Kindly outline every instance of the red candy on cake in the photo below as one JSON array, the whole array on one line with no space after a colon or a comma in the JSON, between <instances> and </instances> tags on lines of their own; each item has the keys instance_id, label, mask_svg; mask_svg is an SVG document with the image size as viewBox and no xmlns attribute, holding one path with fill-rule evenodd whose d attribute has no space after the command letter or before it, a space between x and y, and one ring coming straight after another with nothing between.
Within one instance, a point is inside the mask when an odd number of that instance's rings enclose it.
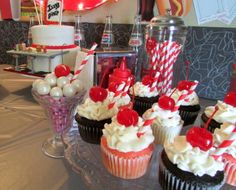
<instances>
[{"instance_id":1,"label":"red candy on cake","mask_svg":"<svg viewBox=\"0 0 236 190\"><path fill-rule=\"evenodd\" d=\"M194 126L190 129L188 131L186 135L186 138L189 143L194 147L199 147L201 150L206 151L210 149L212 147L213 143L213 138L212 133L210 133L207 129Z\"/></svg>"},{"instance_id":2,"label":"red candy on cake","mask_svg":"<svg viewBox=\"0 0 236 190\"><path fill-rule=\"evenodd\" d=\"M61 65L56 66L54 72L55 74L58 78L62 76L68 76L70 73L70 67L69 66L64 64L59 64Z\"/></svg>"},{"instance_id":3,"label":"red candy on cake","mask_svg":"<svg viewBox=\"0 0 236 190\"><path fill-rule=\"evenodd\" d=\"M236 107L236 92L228 92L224 99L224 102L234 107Z\"/></svg>"},{"instance_id":4,"label":"red candy on cake","mask_svg":"<svg viewBox=\"0 0 236 190\"><path fill-rule=\"evenodd\" d=\"M191 86L195 83L194 82L185 80L181 81L180 81L177 86L178 90L182 91L183 90L190 90Z\"/></svg>"},{"instance_id":5,"label":"red candy on cake","mask_svg":"<svg viewBox=\"0 0 236 190\"><path fill-rule=\"evenodd\" d=\"M142 79L142 84L146 86L151 86L153 82L153 77L152 77L149 75L145 75Z\"/></svg>"},{"instance_id":6,"label":"red candy on cake","mask_svg":"<svg viewBox=\"0 0 236 190\"><path fill-rule=\"evenodd\" d=\"M101 87L95 86L91 88L89 92L89 95L91 99L95 102L101 101L101 102L107 98L108 94L107 90Z\"/></svg>"},{"instance_id":7,"label":"red candy on cake","mask_svg":"<svg viewBox=\"0 0 236 190\"><path fill-rule=\"evenodd\" d=\"M174 108L175 104L175 102L173 98L172 98L164 95L160 97L158 103L159 107L165 110L172 110Z\"/></svg>"},{"instance_id":8,"label":"red candy on cake","mask_svg":"<svg viewBox=\"0 0 236 190\"><path fill-rule=\"evenodd\" d=\"M123 108L125 109L122 109L118 112L117 117L117 121L121 124L126 126L127 127L131 126L132 125L136 125L138 123L138 119L139 117L137 112L133 110L128 108Z\"/></svg>"}]
</instances>

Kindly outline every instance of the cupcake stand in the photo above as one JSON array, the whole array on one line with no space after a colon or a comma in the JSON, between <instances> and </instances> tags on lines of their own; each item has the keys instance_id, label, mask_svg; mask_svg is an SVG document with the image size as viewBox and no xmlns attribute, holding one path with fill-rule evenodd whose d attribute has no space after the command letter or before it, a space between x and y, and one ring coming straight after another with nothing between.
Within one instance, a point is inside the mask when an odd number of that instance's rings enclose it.
<instances>
[{"instance_id":1,"label":"cupcake stand","mask_svg":"<svg viewBox=\"0 0 236 190\"><path fill-rule=\"evenodd\" d=\"M81 138L78 132L77 124L74 120L73 126L68 133L63 136L64 143L66 144L65 157L66 161L72 169L81 179L86 186L86 189L92 190L96 189L97 190L125 190L129 189L142 190L148 190L161 189L158 179L158 156L162 149L162 145L157 145L154 152L148 169L146 173L143 177L137 179L131 180L126 180L113 176L107 171L103 165L100 152L100 146L84 142ZM200 103L202 107L202 111L207 106L214 104L214 101L205 99L200 99ZM222 190L231 190L235 189L235 187L225 184L222 188ZM186 132L192 125L184 127L181 133L185 134ZM195 125L199 125L201 112L195 122Z\"/></svg>"}]
</instances>

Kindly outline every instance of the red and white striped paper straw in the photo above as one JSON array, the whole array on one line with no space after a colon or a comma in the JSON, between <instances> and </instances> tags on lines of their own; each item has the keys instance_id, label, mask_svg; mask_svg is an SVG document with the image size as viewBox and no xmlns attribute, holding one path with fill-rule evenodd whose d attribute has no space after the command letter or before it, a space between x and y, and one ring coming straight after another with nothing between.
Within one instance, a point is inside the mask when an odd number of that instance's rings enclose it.
<instances>
[{"instance_id":1,"label":"red and white striped paper straw","mask_svg":"<svg viewBox=\"0 0 236 190\"><path fill-rule=\"evenodd\" d=\"M94 43L93 45L87 53L86 56L83 60L79 67L75 72L72 78L72 80L76 79L80 73L83 69L84 67L87 63L90 56L91 55L95 54L94 53L94 49L95 50L98 44Z\"/></svg>"},{"instance_id":2,"label":"red and white striped paper straw","mask_svg":"<svg viewBox=\"0 0 236 190\"><path fill-rule=\"evenodd\" d=\"M157 86L158 78L159 80L160 72L158 71L156 71L153 81L153 82L150 88L150 92L153 92Z\"/></svg>"},{"instance_id":3,"label":"red and white striped paper straw","mask_svg":"<svg viewBox=\"0 0 236 190\"><path fill-rule=\"evenodd\" d=\"M221 157L224 152L225 154L226 149L233 144L233 143L236 139L236 124L234 124L234 128L231 134L230 134L228 139L223 141L216 149L214 153L212 155L216 160L220 157Z\"/></svg>"},{"instance_id":4,"label":"red and white striped paper straw","mask_svg":"<svg viewBox=\"0 0 236 190\"><path fill-rule=\"evenodd\" d=\"M187 90L183 90L181 95L179 97L175 104L175 107L170 111L174 112L178 110L180 106L188 95L188 91Z\"/></svg>"},{"instance_id":5,"label":"red and white striped paper straw","mask_svg":"<svg viewBox=\"0 0 236 190\"><path fill-rule=\"evenodd\" d=\"M172 81L173 75L173 66L175 62L176 61L181 49L181 47L178 43L169 41L169 42L165 44L165 48L164 48L161 62L163 62L160 64L164 65L163 78L163 93L166 94L167 94L169 90L171 90Z\"/></svg>"},{"instance_id":6,"label":"red and white striped paper straw","mask_svg":"<svg viewBox=\"0 0 236 190\"><path fill-rule=\"evenodd\" d=\"M143 125L144 127L147 126L151 125L154 121L155 120L157 115L155 111L152 109L151 112L151 114L148 119L145 119Z\"/></svg>"},{"instance_id":7,"label":"red and white striped paper straw","mask_svg":"<svg viewBox=\"0 0 236 190\"><path fill-rule=\"evenodd\" d=\"M125 96L127 93L130 87L131 83L131 78L130 76L127 80L125 85L124 88L122 95L123 96Z\"/></svg>"},{"instance_id":8,"label":"red and white striped paper straw","mask_svg":"<svg viewBox=\"0 0 236 190\"><path fill-rule=\"evenodd\" d=\"M108 109L114 108L112 107L114 106L116 102L115 98L120 96L123 92L123 90L125 86L126 83L124 82L122 82L118 87L112 98L112 100L108 106Z\"/></svg>"}]
</instances>

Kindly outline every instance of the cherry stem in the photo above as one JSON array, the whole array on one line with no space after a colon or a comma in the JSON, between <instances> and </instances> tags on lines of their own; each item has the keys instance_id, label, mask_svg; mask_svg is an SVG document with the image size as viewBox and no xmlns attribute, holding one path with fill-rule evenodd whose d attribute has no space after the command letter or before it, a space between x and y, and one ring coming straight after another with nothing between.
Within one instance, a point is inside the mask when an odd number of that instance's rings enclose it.
<instances>
[{"instance_id":1,"label":"cherry stem","mask_svg":"<svg viewBox=\"0 0 236 190\"><path fill-rule=\"evenodd\" d=\"M219 110L218 106L215 106L215 109L213 113L212 113L204 127L206 129L207 129L209 124L213 118L213 117L218 110Z\"/></svg>"},{"instance_id":2,"label":"cherry stem","mask_svg":"<svg viewBox=\"0 0 236 190\"><path fill-rule=\"evenodd\" d=\"M170 98L173 94L177 89L176 87L169 96Z\"/></svg>"},{"instance_id":3,"label":"cherry stem","mask_svg":"<svg viewBox=\"0 0 236 190\"><path fill-rule=\"evenodd\" d=\"M112 60L110 58L109 63L104 72L101 78L101 80L98 86L101 87L102 87L106 76L109 74L109 71L111 67Z\"/></svg>"},{"instance_id":4,"label":"cherry stem","mask_svg":"<svg viewBox=\"0 0 236 190\"><path fill-rule=\"evenodd\" d=\"M189 67L190 63L187 59L185 62L186 66L186 79L188 82L189 76Z\"/></svg>"}]
</instances>

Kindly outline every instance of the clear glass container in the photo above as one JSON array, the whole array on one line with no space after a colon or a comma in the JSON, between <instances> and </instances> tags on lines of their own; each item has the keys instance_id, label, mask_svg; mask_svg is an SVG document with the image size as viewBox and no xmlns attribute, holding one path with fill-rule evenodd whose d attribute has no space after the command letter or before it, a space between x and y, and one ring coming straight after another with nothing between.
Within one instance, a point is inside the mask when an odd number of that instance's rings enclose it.
<instances>
[{"instance_id":1,"label":"clear glass container","mask_svg":"<svg viewBox=\"0 0 236 190\"><path fill-rule=\"evenodd\" d=\"M140 80L141 76L141 72L142 64L144 60L143 59L143 36L141 22L141 15L136 15L134 19L134 22L132 30L129 41L129 47L131 47L136 53L136 59L135 74L136 80Z\"/></svg>"},{"instance_id":2,"label":"clear glass container","mask_svg":"<svg viewBox=\"0 0 236 190\"><path fill-rule=\"evenodd\" d=\"M28 47L32 45L32 36L31 27L34 26L34 22L35 18L34 15L30 15L29 22L29 28L27 38L27 45Z\"/></svg>"},{"instance_id":3,"label":"clear glass container","mask_svg":"<svg viewBox=\"0 0 236 190\"><path fill-rule=\"evenodd\" d=\"M86 46L85 37L83 28L82 27L82 16L78 15L76 15L75 18L75 34L74 38L75 44L79 46L81 48L87 47Z\"/></svg>"},{"instance_id":4,"label":"clear glass container","mask_svg":"<svg viewBox=\"0 0 236 190\"><path fill-rule=\"evenodd\" d=\"M108 16L106 16L105 23L105 25L104 30L102 35L101 44L100 44L102 48L111 48L113 46L114 42L114 37L112 29L112 16L110 15Z\"/></svg>"},{"instance_id":5,"label":"clear glass container","mask_svg":"<svg viewBox=\"0 0 236 190\"><path fill-rule=\"evenodd\" d=\"M176 66L175 63L184 45L187 33L187 28L183 21L180 17L172 16L168 14L165 16L160 16L154 17L146 27L145 30L145 47L147 58L146 64L143 65L142 71L142 75L148 74L156 70L160 71L160 75L158 83L160 91L160 93L165 94L170 91L172 87L173 75L175 73L180 72L179 68L175 70ZM176 76L180 76L177 73Z\"/></svg>"}]
</instances>

